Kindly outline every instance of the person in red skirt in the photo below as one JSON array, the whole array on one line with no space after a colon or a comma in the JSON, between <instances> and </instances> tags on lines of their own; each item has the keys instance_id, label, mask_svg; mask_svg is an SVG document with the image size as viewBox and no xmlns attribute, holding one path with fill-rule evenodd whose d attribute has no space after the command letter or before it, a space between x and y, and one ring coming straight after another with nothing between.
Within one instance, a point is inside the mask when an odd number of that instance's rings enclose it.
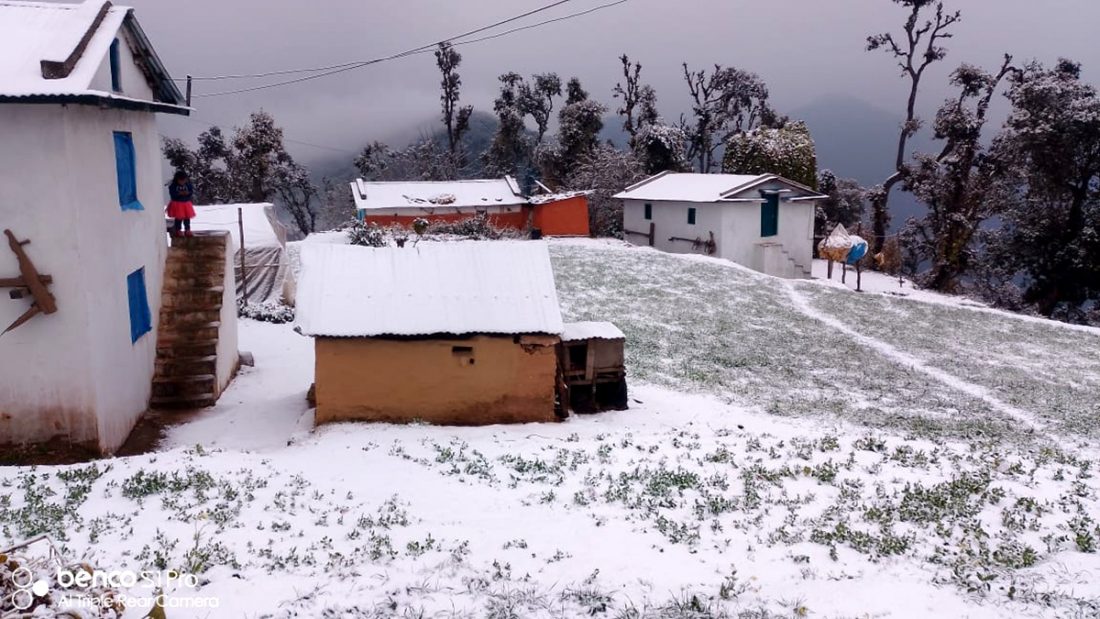
<instances>
[{"instance_id":1,"label":"person in red skirt","mask_svg":"<svg viewBox=\"0 0 1100 619\"><path fill-rule=\"evenodd\" d=\"M191 231L191 219L195 217L195 213L193 205L194 193L192 184L184 171L178 170L174 175L173 179L169 186L170 201L166 210L168 217L174 218L173 237L185 236L189 237L193 235Z\"/></svg>"}]
</instances>

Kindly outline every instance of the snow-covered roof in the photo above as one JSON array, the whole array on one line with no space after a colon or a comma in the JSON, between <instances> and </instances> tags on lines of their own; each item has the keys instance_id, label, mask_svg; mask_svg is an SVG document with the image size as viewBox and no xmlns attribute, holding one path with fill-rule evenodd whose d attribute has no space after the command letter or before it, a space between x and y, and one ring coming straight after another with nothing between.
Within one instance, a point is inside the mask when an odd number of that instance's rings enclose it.
<instances>
[{"instance_id":1,"label":"snow-covered roof","mask_svg":"<svg viewBox=\"0 0 1100 619\"><path fill-rule=\"evenodd\" d=\"M561 339L565 342L599 339L613 340L618 339L625 339L624 333L616 326L609 322L576 322L565 324Z\"/></svg>"},{"instance_id":2,"label":"snow-covered roof","mask_svg":"<svg viewBox=\"0 0 1100 619\"><path fill-rule=\"evenodd\" d=\"M301 276L297 296L297 325L303 334L313 336L354 337L486 334L561 333L563 326L547 244L536 241L462 241L454 242L422 242L415 246L375 248L309 242L301 245Z\"/></svg>"},{"instance_id":3,"label":"snow-covered roof","mask_svg":"<svg viewBox=\"0 0 1100 619\"><path fill-rule=\"evenodd\" d=\"M369 182L359 179L350 183L357 210L369 210L395 208L422 208L426 209L449 208L470 208L490 206L516 206L528 203L515 180L509 176L502 179L476 180L410 182Z\"/></svg>"},{"instance_id":4,"label":"snow-covered roof","mask_svg":"<svg viewBox=\"0 0 1100 619\"><path fill-rule=\"evenodd\" d=\"M574 192L551 193L547 193L535 195L529 198L529 203L533 205L540 205L563 201L578 197L587 196L594 192L590 191L572 191Z\"/></svg>"},{"instance_id":5,"label":"snow-covered roof","mask_svg":"<svg viewBox=\"0 0 1100 619\"><path fill-rule=\"evenodd\" d=\"M638 183L615 195L615 199L646 200L656 202L664 201L710 203L737 200L737 195L764 183L775 181L786 185L805 194L807 199L819 197L809 188L773 174L751 175L720 174L676 173L665 172L651 177Z\"/></svg>"},{"instance_id":6,"label":"snow-covered roof","mask_svg":"<svg viewBox=\"0 0 1100 619\"><path fill-rule=\"evenodd\" d=\"M106 0L88 0L78 3L60 3L13 0L0 0L0 101L31 102L53 101L62 102L95 102L124 107L186 113L182 96L171 80L133 16L131 8L112 4ZM128 42L143 66L158 100L146 101L91 88L97 71L107 57L112 43L124 26L131 37Z\"/></svg>"},{"instance_id":7,"label":"snow-covered roof","mask_svg":"<svg viewBox=\"0 0 1100 619\"><path fill-rule=\"evenodd\" d=\"M235 247L240 247L238 215L238 208L241 208L241 216L244 226L244 240L247 248L285 246L285 228L283 228L281 238L277 227L284 227L274 217L274 206L269 203L257 203L255 204L235 204L195 206L196 217L192 221L192 230L224 230L230 232Z\"/></svg>"}]
</instances>

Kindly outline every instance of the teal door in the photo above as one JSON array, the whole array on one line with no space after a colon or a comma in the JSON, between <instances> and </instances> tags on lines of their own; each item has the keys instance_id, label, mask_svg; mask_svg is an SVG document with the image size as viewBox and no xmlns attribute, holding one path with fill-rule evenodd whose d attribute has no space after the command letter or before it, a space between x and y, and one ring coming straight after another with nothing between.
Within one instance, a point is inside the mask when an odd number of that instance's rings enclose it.
<instances>
[{"instance_id":1,"label":"teal door","mask_svg":"<svg viewBox=\"0 0 1100 619\"><path fill-rule=\"evenodd\" d=\"M772 194L765 196L765 201L761 206L761 237L771 237L778 235L779 211L779 194Z\"/></svg>"}]
</instances>

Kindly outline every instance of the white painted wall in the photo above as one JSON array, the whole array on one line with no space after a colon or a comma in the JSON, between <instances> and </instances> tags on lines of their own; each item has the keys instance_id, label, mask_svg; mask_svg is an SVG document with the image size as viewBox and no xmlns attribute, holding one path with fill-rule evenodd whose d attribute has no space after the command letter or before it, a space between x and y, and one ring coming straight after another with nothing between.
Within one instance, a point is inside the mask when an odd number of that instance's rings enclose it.
<instances>
[{"instance_id":1,"label":"white painted wall","mask_svg":"<svg viewBox=\"0 0 1100 619\"><path fill-rule=\"evenodd\" d=\"M0 340L0 444L38 442L57 437L76 443L88 443L106 453L119 447L148 405L154 367L156 332L166 252L161 195L159 138L153 114L75 105L4 105L0 126L0 225L33 242L26 248L40 271L54 276L53 292L59 307L57 314L37 317ZM145 211L122 211L118 202L113 131L131 131L136 151L138 196ZM143 266L154 329L131 344L126 276ZM0 296L0 330L15 319L30 304ZM6 243L0 246L0 277L15 276L19 267Z\"/></svg>"},{"instance_id":2,"label":"white painted wall","mask_svg":"<svg viewBox=\"0 0 1100 619\"><path fill-rule=\"evenodd\" d=\"M231 240L227 245L225 261L224 290L219 321L216 373L217 379L216 392L219 396L229 384L239 367L238 329L237 318L237 301L235 269L236 263L236 244Z\"/></svg>"},{"instance_id":3,"label":"white painted wall","mask_svg":"<svg viewBox=\"0 0 1100 619\"><path fill-rule=\"evenodd\" d=\"M117 35L120 41L120 63L122 92L116 94L126 97L150 101L154 100L153 92L140 68L137 64L130 46L129 37L124 29L121 29ZM102 60L89 89L107 92L112 92L112 82L110 70L109 52Z\"/></svg>"},{"instance_id":4,"label":"white painted wall","mask_svg":"<svg viewBox=\"0 0 1100 619\"><path fill-rule=\"evenodd\" d=\"M814 205L812 201L780 201L778 235L771 237L761 237L761 202L698 203L663 201L651 202L653 221L656 225L655 248L674 253L704 253L704 249L693 249L692 244L680 241L669 241L670 236L707 240L713 231L717 246L716 256L779 277L798 278L807 277L812 263ZM644 218L645 201L624 199L624 229L647 234L651 222ZM648 245L648 239L642 235L626 234L626 240L635 245ZM697 209L696 225L687 224L687 210L690 206Z\"/></svg>"},{"instance_id":5,"label":"white painted wall","mask_svg":"<svg viewBox=\"0 0 1100 619\"><path fill-rule=\"evenodd\" d=\"M672 253L690 253L705 254L705 249L694 249L691 242L669 240L673 237L692 239L710 240L709 234L713 231L718 249L716 256L720 256L724 248L722 235L723 225L723 206L718 204L681 202L651 202L653 221L656 225L655 248ZM645 233L649 232L650 222L644 218L644 202L627 200L624 205L624 229ZM645 236L627 235L629 242L640 245L648 245L648 240ZM696 208L696 221L694 225L688 223L688 208Z\"/></svg>"}]
</instances>

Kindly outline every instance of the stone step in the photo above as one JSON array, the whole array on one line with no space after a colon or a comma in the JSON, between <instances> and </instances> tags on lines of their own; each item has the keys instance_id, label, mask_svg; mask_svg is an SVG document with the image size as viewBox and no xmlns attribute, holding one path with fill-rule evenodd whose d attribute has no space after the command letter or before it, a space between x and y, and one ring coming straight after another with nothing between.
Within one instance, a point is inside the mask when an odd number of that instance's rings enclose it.
<instances>
[{"instance_id":1,"label":"stone step","mask_svg":"<svg viewBox=\"0 0 1100 619\"><path fill-rule=\"evenodd\" d=\"M204 275L208 274L212 275L225 273L225 264L221 260L199 261L192 260L188 255L170 255L166 263L166 276L173 276L198 275Z\"/></svg>"},{"instance_id":2,"label":"stone step","mask_svg":"<svg viewBox=\"0 0 1100 619\"><path fill-rule=\"evenodd\" d=\"M185 257L193 259L200 256L221 257L223 260L230 248L224 245L204 245L182 246L175 245L168 248L168 252L170 256L174 256Z\"/></svg>"},{"instance_id":3,"label":"stone step","mask_svg":"<svg viewBox=\"0 0 1100 619\"><path fill-rule=\"evenodd\" d=\"M163 307L175 310L182 307L188 309L206 309L220 304L224 298L225 286L214 286L208 288L175 292L166 291L163 297Z\"/></svg>"},{"instance_id":4,"label":"stone step","mask_svg":"<svg viewBox=\"0 0 1100 619\"><path fill-rule=\"evenodd\" d=\"M170 274L166 274L163 288L164 292L176 292L210 288L224 285L224 274L220 269L218 271L211 273Z\"/></svg>"},{"instance_id":5,"label":"stone step","mask_svg":"<svg viewBox=\"0 0 1100 619\"><path fill-rule=\"evenodd\" d=\"M156 376L165 378L215 374L217 370L217 356L213 355L206 356L176 357L156 358Z\"/></svg>"},{"instance_id":6,"label":"stone step","mask_svg":"<svg viewBox=\"0 0 1100 619\"><path fill-rule=\"evenodd\" d=\"M176 346L181 344L186 345L189 341L199 342L212 341L217 342L219 334L220 321L200 323L166 324L158 329L158 347Z\"/></svg>"},{"instance_id":7,"label":"stone step","mask_svg":"<svg viewBox=\"0 0 1100 619\"><path fill-rule=\"evenodd\" d=\"M196 231L189 237L174 237L171 239L172 243L172 247L187 248L215 246L224 246L228 245L230 236L227 231Z\"/></svg>"},{"instance_id":8,"label":"stone step","mask_svg":"<svg viewBox=\"0 0 1100 619\"><path fill-rule=\"evenodd\" d=\"M205 357L217 354L218 338L202 340L196 339L173 339L162 344L158 337L157 360L164 359L198 357Z\"/></svg>"},{"instance_id":9,"label":"stone step","mask_svg":"<svg viewBox=\"0 0 1100 619\"><path fill-rule=\"evenodd\" d=\"M152 408L177 410L184 409L193 409L210 407L215 405L217 399L210 395L201 395L197 396L154 396L149 403Z\"/></svg>"},{"instance_id":10,"label":"stone step","mask_svg":"<svg viewBox=\"0 0 1100 619\"><path fill-rule=\"evenodd\" d=\"M184 396L188 397L205 396L213 397L216 389L216 375L212 374L198 374L200 375L155 377L153 381L153 395L157 397L179 397Z\"/></svg>"},{"instance_id":11,"label":"stone step","mask_svg":"<svg viewBox=\"0 0 1100 619\"><path fill-rule=\"evenodd\" d=\"M182 325L199 325L219 322L221 317L221 309L220 304L218 308L192 310L183 308L179 308L167 310L163 310L160 315L160 328L172 327Z\"/></svg>"}]
</instances>

